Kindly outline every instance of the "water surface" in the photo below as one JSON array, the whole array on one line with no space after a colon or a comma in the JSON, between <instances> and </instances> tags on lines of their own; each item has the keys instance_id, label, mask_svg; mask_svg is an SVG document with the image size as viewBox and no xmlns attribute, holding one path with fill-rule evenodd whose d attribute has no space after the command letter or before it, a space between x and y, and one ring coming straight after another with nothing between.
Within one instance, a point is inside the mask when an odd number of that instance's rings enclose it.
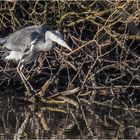
<instances>
[{"instance_id":1,"label":"water surface","mask_svg":"<svg viewBox=\"0 0 140 140\"><path fill-rule=\"evenodd\" d=\"M0 97L0 139L11 139L15 138L16 139L20 138L29 139L91 139L95 138L102 139L108 139L117 138L130 139L139 138L140 134L139 132L140 128L140 116L139 109L133 108L130 109L123 105L120 105L117 100L112 100L113 103L109 102L100 102L96 100L90 99L86 103L84 99L79 99L79 107L67 104L50 104L43 106L28 105L20 102L11 97Z\"/></svg>"}]
</instances>

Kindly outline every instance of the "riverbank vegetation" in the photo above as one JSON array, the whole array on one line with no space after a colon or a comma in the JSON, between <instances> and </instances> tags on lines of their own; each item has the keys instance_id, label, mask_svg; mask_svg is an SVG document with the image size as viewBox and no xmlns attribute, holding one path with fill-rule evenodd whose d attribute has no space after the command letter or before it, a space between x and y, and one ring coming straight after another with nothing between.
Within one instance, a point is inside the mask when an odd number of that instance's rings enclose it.
<instances>
[{"instance_id":1,"label":"riverbank vegetation","mask_svg":"<svg viewBox=\"0 0 140 140\"><path fill-rule=\"evenodd\" d=\"M140 97L140 30L140 1L119 1L121 0L111 1L107 0L101 1L93 0L95 1L10 1L0 1L0 37L4 37L18 30L27 26L45 24L50 28L60 30L64 35L65 39L73 51L70 53L58 46L55 50L45 54L42 54L34 66L31 64L24 69L24 72L29 81L35 89L40 95L42 102L44 97L49 98L57 97L57 100L64 101L74 104L76 103L71 100L68 97L73 95L77 98L81 97L85 100L92 97L92 101L96 98L100 97L100 100L112 99L114 97L122 101L126 104L133 105L137 103ZM17 63L8 63L1 59L0 60L0 82L1 90L5 95L6 89L13 89L20 95L24 93L25 88L16 71ZM3 55L3 50L1 50L0 54Z\"/></svg>"}]
</instances>

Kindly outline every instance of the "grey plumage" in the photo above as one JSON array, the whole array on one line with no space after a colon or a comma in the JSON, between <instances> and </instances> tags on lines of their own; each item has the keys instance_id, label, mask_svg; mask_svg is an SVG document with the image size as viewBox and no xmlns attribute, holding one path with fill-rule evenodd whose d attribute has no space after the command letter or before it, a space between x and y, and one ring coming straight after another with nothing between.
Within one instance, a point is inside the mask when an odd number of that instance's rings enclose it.
<instances>
[{"instance_id":1,"label":"grey plumage","mask_svg":"<svg viewBox=\"0 0 140 140\"><path fill-rule=\"evenodd\" d=\"M68 50L72 51L70 48L64 40L61 33L57 31L53 30L48 30L45 26L42 25L38 26L33 26L27 27L16 32L5 38L1 39L0 40L0 44L4 45L3 46L3 49L7 49L6 53L4 55L6 60L10 60L10 59L14 60L19 61L19 63L17 67L17 70L28 92L28 84L30 87L34 92L34 90L22 72L22 69L25 64L28 64L37 59L41 51L47 51L51 50L54 45L54 43L56 43L68 49Z\"/></svg>"},{"instance_id":2,"label":"grey plumage","mask_svg":"<svg viewBox=\"0 0 140 140\"><path fill-rule=\"evenodd\" d=\"M47 30L48 29L43 26L29 26L31 27L27 27L16 32L15 32L8 37L6 42L3 47L5 47L9 49L10 50L18 51L22 51L26 49L27 45L28 47L32 41L36 39L37 41L37 38L43 40L45 37L45 33Z\"/></svg>"},{"instance_id":3,"label":"grey plumage","mask_svg":"<svg viewBox=\"0 0 140 140\"><path fill-rule=\"evenodd\" d=\"M4 43L3 48L9 49L10 53L7 57L5 53L5 59L14 59L17 61L19 61L26 64L31 62L39 56L39 52L43 51L47 51L51 50L54 44L54 42L58 43L58 44L63 46L70 50L71 50L66 43L63 38L61 33L57 31L53 30L48 30L46 26L41 25L39 26L33 26L27 27L16 32L12 34L6 38L2 41L0 41Z\"/></svg>"},{"instance_id":4,"label":"grey plumage","mask_svg":"<svg viewBox=\"0 0 140 140\"><path fill-rule=\"evenodd\" d=\"M5 43L8 38L6 37L4 38L0 38L0 46L1 46Z\"/></svg>"}]
</instances>

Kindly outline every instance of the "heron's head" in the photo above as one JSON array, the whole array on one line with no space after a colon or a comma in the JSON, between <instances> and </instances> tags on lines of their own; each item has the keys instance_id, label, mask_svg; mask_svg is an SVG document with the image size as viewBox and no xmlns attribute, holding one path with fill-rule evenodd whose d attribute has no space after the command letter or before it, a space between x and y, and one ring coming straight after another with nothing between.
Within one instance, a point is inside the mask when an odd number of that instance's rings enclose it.
<instances>
[{"instance_id":1,"label":"heron's head","mask_svg":"<svg viewBox=\"0 0 140 140\"><path fill-rule=\"evenodd\" d=\"M48 39L49 39L54 42L66 48L71 51L73 51L71 49L64 40L63 36L62 35L59 31L47 31L45 35L45 38Z\"/></svg>"}]
</instances>

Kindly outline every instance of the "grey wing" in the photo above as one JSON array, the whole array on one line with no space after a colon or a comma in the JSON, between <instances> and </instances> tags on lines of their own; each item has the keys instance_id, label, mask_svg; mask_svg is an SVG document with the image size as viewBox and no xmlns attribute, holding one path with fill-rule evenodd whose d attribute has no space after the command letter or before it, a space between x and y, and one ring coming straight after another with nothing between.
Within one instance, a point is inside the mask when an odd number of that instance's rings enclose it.
<instances>
[{"instance_id":1,"label":"grey wing","mask_svg":"<svg viewBox=\"0 0 140 140\"><path fill-rule=\"evenodd\" d=\"M8 38L9 37L4 37L6 38L0 38L0 44L1 46L4 45Z\"/></svg>"},{"instance_id":2,"label":"grey wing","mask_svg":"<svg viewBox=\"0 0 140 140\"><path fill-rule=\"evenodd\" d=\"M42 26L32 26L25 28L18 31L10 35L5 44L3 45L10 50L20 51L24 51L27 47L30 47L30 45L33 40L32 36L33 32L37 32L39 33L35 35L41 34L38 32L40 32L40 28L42 28Z\"/></svg>"}]
</instances>

